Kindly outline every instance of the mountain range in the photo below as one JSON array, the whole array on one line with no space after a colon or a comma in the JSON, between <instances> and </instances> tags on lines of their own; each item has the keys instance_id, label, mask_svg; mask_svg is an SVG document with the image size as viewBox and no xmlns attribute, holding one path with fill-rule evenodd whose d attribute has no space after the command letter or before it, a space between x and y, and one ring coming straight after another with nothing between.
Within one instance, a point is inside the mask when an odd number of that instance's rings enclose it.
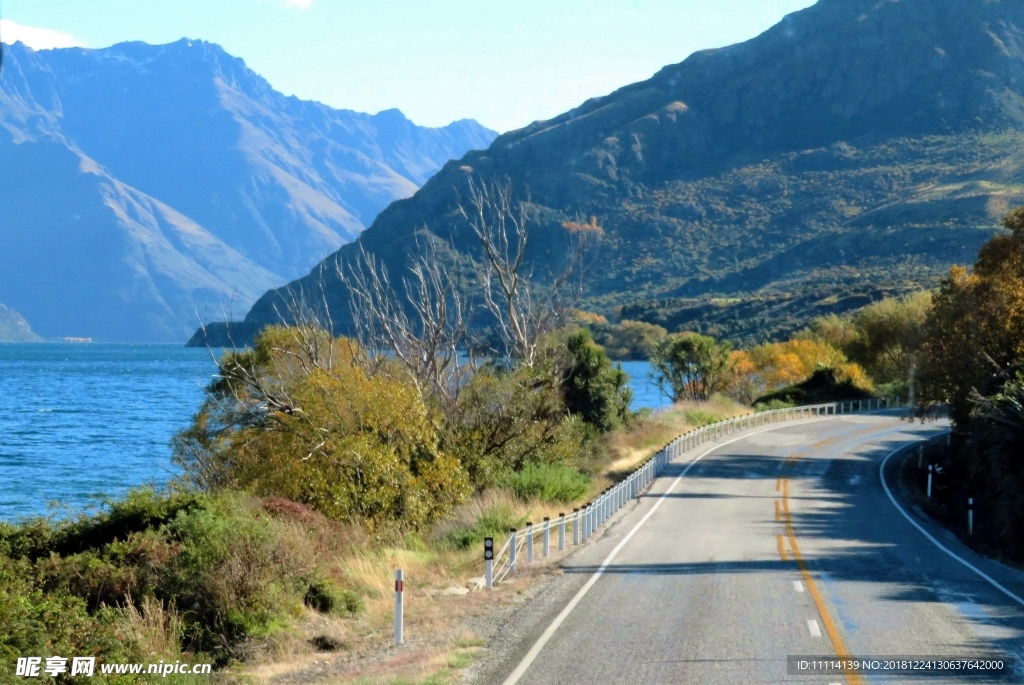
<instances>
[{"instance_id":1,"label":"mountain range","mask_svg":"<svg viewBox=\"0 0 1024 685\"><path fill-rule=\"evenodd\" d=\"M233 329L236 343L276 320L294 294L323 289L338 331L345 332L349 321L345 288L330 275L361 248L377 256L395 274L402 274L428 230L457 253L451 263L465 265L481 258L477 239L456 209L467 196L469 183L507 182L529 204L532 221L530 267L539 276L558 268L571 222L588 222L601 235L588 264L582 307L604 314L665 324L674 330L699 330L747 343L786 336L817 314L849 311L881 297L933 286L953 263L969 264L1009 207L1024 202L1024 3L1006 0L820 0L745 43L696 53L643 81L593 99L564 114L500 136L485 150L472 151L449 163L410 198L393 202L353 244L343 246L303 278L265 294ZM225 324L198 332L192 343L225 340Z\"/></svg>"},{"instance_id":2,"label":"mountain range","mask_svg":"<svg viewBox=\"0 0 1024 685\"><path fill-rule=\"evenodd\" d=\"M0 301L18 311L43 338L75 336L124 341L184 341L200 320L245 311L261 293L302 275L323 258L357 237L391 201L412 195L444 162L488 145L497 134L468 119L440 128L417 127L396 109L368 115L282 95L238 59L212 43L185 39L168 45L126 43L103 49L73 48L35 51L19 43L6 47L0 82L0 281Z\"/></svg>"}]
</instances>

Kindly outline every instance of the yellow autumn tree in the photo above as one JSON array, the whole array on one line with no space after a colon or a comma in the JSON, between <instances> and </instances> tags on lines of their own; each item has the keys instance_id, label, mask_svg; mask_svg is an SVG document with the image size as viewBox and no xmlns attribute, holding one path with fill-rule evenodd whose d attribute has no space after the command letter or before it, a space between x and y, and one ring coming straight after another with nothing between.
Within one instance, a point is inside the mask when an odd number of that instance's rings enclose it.
<instances>
[{"instance_id":1,"label":"yellow autumn tree","mask_svg":"<svg viewBox=\"0 0 1024 685\"><path fill-rule=\"evenodd\" d=\"M426 525L445 515L469 494L468 477L459 460L441 449L439 435L418 392L401 371L385 367L370 375L363 366L357 344L313 327L271 327L256 340L255 349L227 354L220 362L220 377L209 390L208 397L191 428L176 438L176 458L193 480L208 488L234 486L258 496L281 496L312 506L332 519L358 522L375 532Z\"/></svg>"},{"instance_id":2,"label":"yellow autumn tree","mask_svg":"<svg viewBox=\"0 0 1024 685\"><path fill-rule=\"evenodd\" d=\"M1004 224L1013 234L994 237L982 247L972 273L961 267L954 267L941 286L925 325L921 365L922 392L926 401L948 403L952 408L953 419L959 425L966 425L973 405L969 399L974 389L984 393L987 386L1005 376L1010 369L1024 364L1024 208L1018 208L1005 217Z\"/></svg>"},{"instance_id":3,"label":"yellow autumn tree","mask_svg":"<svg viewBox=\"0 0 1024 685\"><path fill-rule=\"evenodd\" d=\"M870 388L870 382L860 365L850 363L842 352L819 340L799 338L779 343L767 343L747 350L733 353L732 376L730 380L730 393L738 400L747 403L762 395L805 380L819 369L835 369L839 380L849 380L859 387Z\"/></svg>"}]
</instances>

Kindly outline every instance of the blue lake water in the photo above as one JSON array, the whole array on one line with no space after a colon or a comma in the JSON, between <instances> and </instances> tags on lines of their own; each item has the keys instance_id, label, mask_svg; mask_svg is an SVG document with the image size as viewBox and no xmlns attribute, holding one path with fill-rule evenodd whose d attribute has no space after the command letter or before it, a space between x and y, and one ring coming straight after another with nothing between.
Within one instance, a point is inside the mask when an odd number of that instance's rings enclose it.
<instances>
[{"instance_id":1,"label":"blue lake water","mask_svg":"<svg viewBox=\"0 0 1024 685\"><path fill-rule=\"evenodd\" d=\"M0 343L0 520L13 520L26 516L50 514L64 518L140 484L165 482L176 473L170 460L170 438L187 425L203 399L203 389L217 369L207 350L164 344L120 344ZM623 362L634 393L633 408L665 406L668 402L649 378L648 362Z\"/></svg>"}]
</instances>

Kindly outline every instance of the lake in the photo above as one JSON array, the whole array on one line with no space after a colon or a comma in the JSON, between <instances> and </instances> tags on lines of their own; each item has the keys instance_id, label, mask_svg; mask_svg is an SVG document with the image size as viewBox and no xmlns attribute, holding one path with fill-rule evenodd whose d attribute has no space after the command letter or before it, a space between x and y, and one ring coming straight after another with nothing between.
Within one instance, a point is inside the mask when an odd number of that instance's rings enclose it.
<instances>
[{"instance_id":1,"label":"lake","mask_svg":"<svg viewBox=\"0 0 1024 685\"><path fill-rule=\"evenodd\" d=\"M170 459L170 438L189 423L216 368L207 350L168 344L122 344L0 343L0 521L41 514L67 517L143 483L164 483L176 473ZM622 362L634 392L633 407L661 407L668 403L648 377L650 366L647 362Z\"/></svg>"}]
</instances>

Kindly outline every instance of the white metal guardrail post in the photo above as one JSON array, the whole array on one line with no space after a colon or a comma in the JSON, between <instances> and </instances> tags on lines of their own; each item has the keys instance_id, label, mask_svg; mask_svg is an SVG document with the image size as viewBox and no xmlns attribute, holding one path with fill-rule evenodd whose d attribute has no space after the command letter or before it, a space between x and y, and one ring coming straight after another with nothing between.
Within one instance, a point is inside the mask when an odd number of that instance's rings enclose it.
<instances>
[{"instance_id":1,"label":"white metal guardrail post","mask_svg":"<svg viewBox=\"0 0 1024 685\"><path fill-rule=\"evenodd\" d=\"M526 534L527 559L527 563L533 563L533 545L534 531L532 522L527 521L526 527L527 525L525 536Z\"/></svg>"},{"instance_id":2,"label":"white metal guardrail post","mask_svg":"<svg viewBox=\"0 0 1024 685\"><path fill-rule=\"evenodd\" d=\"M394 626L394 640L396 645L401 645L403 642L404 606L404 571L398 568L395 572L395 603Z\"/></svg>"},{"instance_id":3,"label":"white metal guardrail post","mask_svg":"<svg viewBox=\"0 0 1024 685\"><path fill-rule=\"evenodd\" d=\"M574 507L573 512L573 542L574 546L578 546L580 543L580 509Z\"/></svg>"},{"instance_id":4,"label":"white metal guardrail post","mask_svg":"<svg viewBox=\"0 0 1024 685\"><path fill-rule=\"evenodd\" d=\"M543 522L543 540L542 557L549 557L550 545L550 521L549 517L544 517Z\"/></svg>"},{"instance_id":5,"label":"white metal guardrail post","mask_svg":"<svg viewBox=\"0 0 1024 685\"><path fill-rule=\"evenodd\" d=\"M558 551L564 551L565 547L565 513L559 513L559 534Z\"/></svg>"}]
</instances>

